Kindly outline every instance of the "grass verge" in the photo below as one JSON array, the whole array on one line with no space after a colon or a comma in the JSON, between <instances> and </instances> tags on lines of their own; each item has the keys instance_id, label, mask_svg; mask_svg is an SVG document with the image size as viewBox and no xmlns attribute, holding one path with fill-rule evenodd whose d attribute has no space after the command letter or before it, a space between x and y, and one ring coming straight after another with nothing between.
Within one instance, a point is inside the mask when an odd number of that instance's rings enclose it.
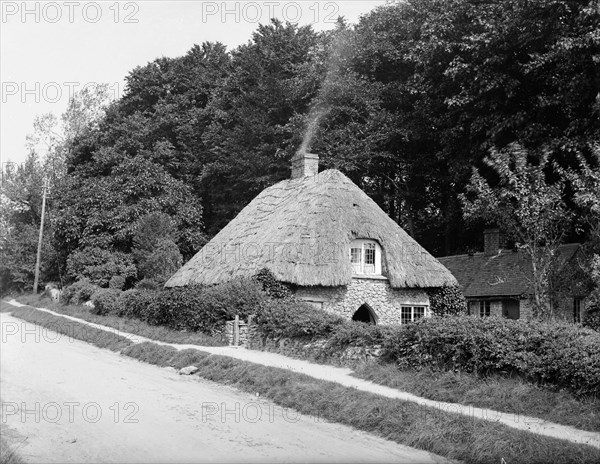
<instances>
[{"instance_id":1,"label":"grass verge","mask_svg":"<svg viewBox=\"0 0 600 464\"><path fill-rule=\"evenodd\" d=\"M550 462L573 463L599 462L600 450L587 446L541 436L474 418L450 413L418 405L414 403L383 397L285 370L191 350L178 351L173 348L146 342L130 346L123 351L125 355L160 366L180 367L194 365L200 370L196 373L201 377L222 384L226 384L247 392L256 393L286 408L292 408L303 414L316 416L329 421L345 424L396 442L469 463L493 462L522 463L545 463Z\"/></svg>"},{"instance_id":2,"label":"grass verge","mask_svg":"<svg viewBox=\"0 0 600 464\"><path fill-rule=\"evenodd\" d=\"M14 298L21 303L36 306L42 306L53 311L70 316L80 318L87 321L104 325L126 332L169 343L190 344L202 346L223 346L228 344L222 338L208 335L198 332L185 332L176 330L161 326L154 326L140 320L121 317L114 315L99 315L93 314L88 310L91 308L81 305L65 305L53 302L47 298L41 298L37 295L29 294Z\"/></svg>"},{"instance_id":3,"label":"grass verge","mask_svg":"<svg viewBox=\"0 0 600 464\"><path fill-rule=\"evenodd\" d=\"M401 371L394 365L369 362L355 367L353 375L357 377L436 401L456 403L491 409L498 411L530 416L590 431L600 432L600 397L577 398L567 391L553 391L542 388L518 378L493 376L483 379L471 374L456 372L435 372L430 370L414 371Z\"/></svg>"},{"instance_id":4,"label":"grass verge","mask_svg":"<svg viewBox=\"0 0 600 464\"><path fill-rule=\"evenodd\" d=\"M597 396L579 397L566 390L554 390L547 387L540 387L519 377L495 376L483 378L471 373L446 371L420 370L400 370L395 364L384 364L374 359L350 361L343 363L326 351L306 352L295 348L292 343L281 348L277 343L268 343L260 349L296 358L327 365L351 367L354 376L432 400L492 409L497 411L534 417L557 423L595 432L600 432L600 392Z\"/></svg>"}]
</instances>

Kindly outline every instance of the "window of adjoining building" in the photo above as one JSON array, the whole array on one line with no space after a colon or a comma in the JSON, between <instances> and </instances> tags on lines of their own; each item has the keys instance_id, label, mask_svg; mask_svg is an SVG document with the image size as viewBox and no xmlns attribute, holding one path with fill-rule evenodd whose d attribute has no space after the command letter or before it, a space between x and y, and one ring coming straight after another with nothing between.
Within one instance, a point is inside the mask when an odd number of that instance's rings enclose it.
<instances>
[{"instance_id":1,"label":"window of adjoining building","mask_svg":"<svg viewBox=\"0 0 600 464\"><path fill-rule=\"evenodd\" d=\"M480 301L479 304L479 316L482 317L486 317L490 316L491 312L491 306L490 301Z\"/></svg>"}]
</instances>

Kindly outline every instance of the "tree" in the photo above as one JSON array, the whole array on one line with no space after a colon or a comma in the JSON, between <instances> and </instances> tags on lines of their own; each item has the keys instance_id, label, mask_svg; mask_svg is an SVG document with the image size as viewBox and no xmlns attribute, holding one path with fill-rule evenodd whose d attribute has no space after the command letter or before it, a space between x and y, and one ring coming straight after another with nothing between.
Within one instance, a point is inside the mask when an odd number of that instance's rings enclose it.
<instances>
[{"instance_id":1,"label":"tree","mask_svg":"<svg viewBox=\"0 0 600 464\"><path fill-rule=\"evenodd\" d=\"M4 292L12 288L25 289L30 287L33 279L41 217L42 186L48 181L50 194L47 202L42 247L41 280L61 280L64 269L64 255L61 260L61 250L52 239L55 199L51 194L59 187L66 173L67 156L71 145L75 138L96 126L104 111L104 106L108 99L108 86L99 86L95 88L88 87L72 96L66 111L60 119L50 113L36 116L33 125L33 132L27 136L26 145L30 151L28 157L22 165L10 165L2 174L3 178L0 195L0 272L2 279L0 291Z\"/></svg>"},{"instance_id":2,"label":"tree","mask_svg":"<svg viewBox=\"0 0 600 464\"><path fill-rule=\"evenodd\" d=\"M373 135L376 156L363 163L364 169L359 173L365 181L363 186L388 213L434 253L447 253L463 250L480 236L477 224L464 222L458 197L468 184L472 165L480 166L492 147L504 148L517 142L530 150L548 150L550 159L568 165L573 162L575 151L585 152L588 139L599 130L597 89L600 84L596 56L598 52L597 26L600 13L593 2L503 0L499 2L474 2L467 0L409 0L379 7L363 17L355 29L353 71L368 82L362 88L370 95L377 88L373 114L386 116L390 123L370 127L371 116L363 121L353 117L353 130L343 136L347 154L366 151L359 141L362 134ZM351 100L359 102L350 87L347 102L350 107L361 108ZM328 138L328 121L324 120L322 139ZM331 126L341 134L343 124ZM329 114L336 115L336 107Z\"/></svg>"},{"instance_id":3,"label":"tree","mask_svg":"<svg viewBox=\"0 0 600 464\"><path fill-rule=\"evenodd\" d=\"M269 24L260 26L246 45L242 45L231 53L231 71L223 78L210 99L207 109L210 119L210 124L202 135L202 140L207 149L202 160L201 173L198 187L206 209L205 219L208 235L214 235L224 226L263 189L289 176L291 152L300 146L289 147L298 140L297 134L290 130L288 123L295 115L308 113L311 100L316 92L299 79L302 69L315 55L319 38L310 26L300 27L274 20Z\"/></svg>"},{"instance_id":4,"label":"tree","mask_svg":"<svg viewBox=\"0 0 600 464\"><path fill-rule=\"evenodd\" d=\"M40 223L41 219L42 191L42 186L44 182L44 169L36 152L31 152L22 165L9 165L2 175L2 183L0 191L0 292L4 292L14 289L22 290L31 288L33 283ZM42 255L44 259L41 268L41 274L42 280L47 280L60 278L60 269L58 265L58 256L50 239L50 234L46 233L43 238L42 247Z\"/></svg>"},{"instance_id":5,"label":"tree","mask_svg":"<svg viewBox=\"0 0 600 464\"><path fill-rule=\"evenodd\" d=\"M163 213L156 212L146 215L138 220L133 240L133 255L138 269L139 277L163 283L181 267L183 258L174 240L176 233L169 216Z\"/></svg>"},{"instance_id":6,"label":"tree","mask_svg":"<svg viewBox=\"0 0 600 464\"><path fill-rule=\"evenodd\" d=\"M74 94L69 101L66 111L58 119L53 113L46 113L35 117L33 125L33 133L26 135L26 145L30 151L40 154L43 161L43 167L52 187L59 182L66 173L67 158L70 149L76 138L80 137L88 131L95 130L104 116L107 107L111 99L111 95L107 84L97 84L99 85L88 86Z\"/></svg>"},{"instance_id":7,"label":"tree","mask_svg":"<svg viewBox=\"0 0 600 464\"><path fill-rule=\"evenodd\" d=\"M163 212L173 219L176 229L175 239L179 248L185 256L191 257L205 241L202 231L202 208L194 198L189 186L175 179L162 167L141 156L132 158L120 157L113 150L103 150L95 156L108 156L121 160L105 174L88 177L74 173L65 180L57 191L57 205L55 213L55 238L67 255L78 249L89 247L97 247L107 250L131 253L137 220L151 212Z\"/></svg>"},{"instance_id":8,"label":"tree","mask_svg":"<svg viewBox=\"0 0 600 464\"><path fill-rule=\"evenodd\" d=\"M89 279L92 284L102 287L107 287L111 279L115 276L120 276L127 280L135 279L137 271L130 254L111 251L106 249L90 246L76 251L70 254L67 261L67 273L75 280Z\"/></svg>"},{"instance_id":9,"label":"tree","mask_svg":"<svg viewBox=\"0 0 600 464\"><path fill-rule=\"evenodd\" d=\"M541 318L549 318L552 314L550 290L552 271L559 265L557 251L569 223L571 214L568 210L563 199L563 184L560 180L552 184L546 181L546 169L549 165L548 154L543 154L535 159L521 146L514 144L503 150L492 150L484 162L493 172L497 178L496 182L488 182L475 167L465 195L461 195L466 220L482 219L489 224L498 225L504 233L526 252L531 260L532 270L531 282L533 295L533 307L534 315Z\"/></svg>"},{"instance_id":10,"label":"tree","mask_svg":"<svg viewBox=\"0 0 600 464\"><path fill-rule=\"evenodd\" d=\"M565 181L569 183L574 192L573 200L581 210L578 216L586 227L588 234L588 239L585 245L587 259L580 263L581 267L591 278L593 287L589 300L588 306L600 312L600 142L595 142L590 145L592 155L588 161L582 153L577 153L578 169L559 169Z\"/></svg>"}]
</instances>

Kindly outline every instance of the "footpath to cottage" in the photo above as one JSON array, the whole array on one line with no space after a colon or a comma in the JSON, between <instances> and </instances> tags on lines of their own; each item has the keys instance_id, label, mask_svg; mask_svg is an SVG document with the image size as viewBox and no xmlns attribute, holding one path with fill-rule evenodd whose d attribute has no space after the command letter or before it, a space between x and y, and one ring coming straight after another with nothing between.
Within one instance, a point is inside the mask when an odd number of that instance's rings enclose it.
<instances>
[{"instance_id":1,"label":"footpath to cottage","mask_svg":"<svg viewBox=\"0 0 600 464\"><path fill-rule=\"evenodd\" d=\"M212 354L225 356L261 365L285 369L319 379L340 384L344 386L390 398L413 402L425 407L435 408L445 411L491 422L501 423L509 427L549 437L592 446L600 449L600 433L581 430L571 427L546 421L538 418L453 403L441 402L428 399L352 376L352 369L312 363L269 352L250 350L240 347L215 347L162 342L99 324L93 323L44 308L34 308L39 310L89 326L125 337L135 343L150 342L160 345L169 346L178 350L195 349ZM16 307L31 306L19 303L15 300L3 301Z\"/></svg>"}]
</instances>

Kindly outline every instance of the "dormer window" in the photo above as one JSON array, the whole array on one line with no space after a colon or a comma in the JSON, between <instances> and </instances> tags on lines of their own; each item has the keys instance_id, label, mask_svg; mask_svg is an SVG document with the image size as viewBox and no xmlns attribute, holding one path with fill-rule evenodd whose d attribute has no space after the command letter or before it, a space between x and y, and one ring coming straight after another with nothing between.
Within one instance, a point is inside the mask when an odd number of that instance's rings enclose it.
<instances>
[{"instance_id":1,"label":"dormer window","mask_svg":"<svg viewBox=\"0 0 600 464\"><path fill-rule=\"evenodd\" d=\"M361 239L356 239L351 242L350 249L350 262L352 266L354 275L381 275L381 247L375 240Z\"/></svg>"}]
</instances>

